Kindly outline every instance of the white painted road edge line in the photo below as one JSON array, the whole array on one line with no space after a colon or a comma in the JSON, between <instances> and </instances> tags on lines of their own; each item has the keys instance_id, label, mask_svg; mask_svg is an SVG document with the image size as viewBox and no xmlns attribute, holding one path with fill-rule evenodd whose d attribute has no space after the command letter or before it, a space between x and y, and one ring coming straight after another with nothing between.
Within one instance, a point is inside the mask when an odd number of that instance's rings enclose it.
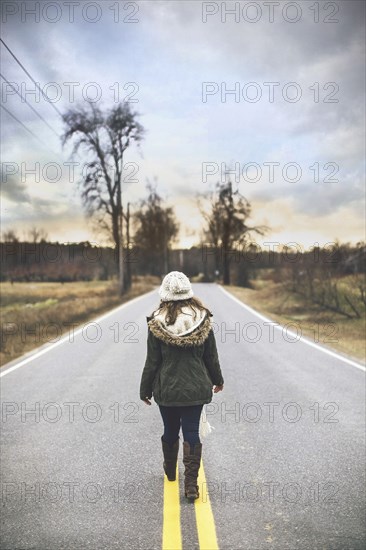
<instances>
[{"instance_id":1,"label":"white painted road edge line","mask_svg":"<svg viewBox=\"0 0 366 550\"><path fill-rule=\"evenodd\" d=\"M68 340L69 336L70 335L66 335L57 342L48 345L44 348L39 351L35 351L31 356L10 367L2 372L0 370L0 378L21 367L43 355ZM97 323L105 319L123 309L131 304L136 302L154 292L156 292L156 288L150 291L132 299L114 308L98 318L88 321L78 328L73 334L73 336L76 336L82 332L88 324L93 323Z\"/></svg>"},{"instance_id":2,"label":"white painted road edge line","mask_svg":"<svg viewBox=\"0 0 366 550\"><path fill-rule=\"evenodd\" d=\"M366 372L366 367L365 367L330 350L302 336L299 337L297 334L287 329L286 328L286 333L321 351L346 363L354 367L359 369L364 372ZM221 286L217 285L224 293L240 305L261 319L267 322L272 323L276 323L276 321L270 319L259 313L255 310L248 306L233 295ZM281 324L275 324L274 328L282 331L284 328Z\"/></svg>"}]
</instances>

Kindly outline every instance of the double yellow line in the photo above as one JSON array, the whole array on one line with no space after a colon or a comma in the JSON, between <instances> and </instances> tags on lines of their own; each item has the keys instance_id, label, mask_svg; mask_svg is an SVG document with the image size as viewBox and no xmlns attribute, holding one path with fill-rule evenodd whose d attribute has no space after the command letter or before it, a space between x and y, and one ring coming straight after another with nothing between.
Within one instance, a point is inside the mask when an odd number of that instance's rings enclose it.
<instances>
[{"instance_id":1,"label":"double yellow line","mask_svg":"<svg viewBox=\"0 0 366 550\"><path fill-rule=\"evenodd\" d=\"M163 521L163 533L162 550L182 550L182 534L181 529L180 506L179 479L177 463L176 479L175 483L168 480L164 474L164 498ZM197 483L200 488L200 497L194 501L195 512L199 546L200 550L218 550L215 525L209 495L205 492L205 503L202 499L202 488L206 486L206 481L202 459L201 461Z\"/></svg>"},{"instance_id":2,"label":"double yellow line","mask_svg":"<svg viewBox=\"0 0 366 550\"><path fill-rule=\"evenodd\" d=\"M177 463L176 478L174 482L168 480L166 475L164 473L164 491L163 514L163 531L162 550L182 550L182 541L180 515L180 501L179 488L178 465Z\"/></svg>"}]
</instances>

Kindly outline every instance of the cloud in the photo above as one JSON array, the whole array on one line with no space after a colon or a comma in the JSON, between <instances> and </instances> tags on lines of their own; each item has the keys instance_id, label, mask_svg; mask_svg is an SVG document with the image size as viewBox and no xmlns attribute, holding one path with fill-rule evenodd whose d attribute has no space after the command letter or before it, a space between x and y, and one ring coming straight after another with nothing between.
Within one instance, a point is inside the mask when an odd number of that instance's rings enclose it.
<instances>
[{"instance_id":1,"label":"cloud","mask_svg":"<svg viewBox=\"0 0 366 550\"><path fill-rule=\"evenodd\" d=\"M248 23L241 15L238 23L228 14L226 23L222 22L221 7L245 6L245 2L213 2L219 12L202 22L202 2L174 2L156 0L152 2L139 2L138 23L130 24L123 21L131 10L120 2L120 22L113 22L113 13L104 2L100 21L92 24L81 17L82 5L76 7L74 23L68 20L65 5L60 21L52 24L45 21L20 23L19 17L9 18L5 26L5 40L39 83L54 81L62 88L62 96L57 104L62 111L71 106L65 82L78 82L77 99L85 83L95 81L103 91L103 105L113 105L113 85L123 98L128 91L123 88L128 81L138 84L136 107L148 132L142 145L143 159L131 150L126 155L127 161L135 161L139 164L138 182L125 188L125 200L142 198L145 194L145 179L158 176L159 190L177 207L184 231L194 217L194 227L200 227L193 200L195 191L205 191L201 176L202 162L233 163L276 161L282 164L297 161L307 173L298 185L282 181L244 186L244 193L276 227L279 214L264 205L276 205L286 213L290 201L292 212L291 221L294 232L300 219L322 232L327 232L326 219L331 219L346 208L348 213L339 229L339 236L348 231L344 224L354 227L350 214L361 220L364 130L364 2L353 1L296 3L301 10L301 21L288 23L283 16L283 3L276 8L274 23L268 23L268 9L261 2L262 18L256 23ZM83 219L80 202L72 204L70 185L65 181L53 187L43 182L28 188L18 182L4 187L3 196L7 198L8 213L19 219L20 211L26 220L39 219L55 228L55 219L63 220L70 205L79 227ZM6 114L3 118L3 158L10 162L50 162L55 157ZM11 96L6 106L49 147L59 152L59 162L68 160L57 138L17 96ZM241 94L239 103L230 94L224 102L220 92L202 102L202 82L216 82L221 89L239 85ZM339 167L338 182L314 184L309 168L319 162L324 180L326 163L336 163ZM28 79L8 53L4 51L3 72L8 79L19 83ZM51 106L41 99L35 106L60 135L63 129L61 121ZM256 82L263 92L257 104L243 100L242 90L247 82ZM300 101L293 103L283 98L284 84L296 81L302 92ZM279 82L274 103L268 102L266 82ZM339 6L336 23L325 23L323 18L332 16L332 6ZM58 225L60 233L73 227L67 221ZM319 6L319 24L314 21L315 6ZM58 195L61 188L66 191L64 197ZM319 102L314 98L319 91Z\"/></svg>"},{"instance_id":2,"label":"cloud","mask_svg":"<svg viewBox=\"0 0 366 550\"><path fill-rule=\"evenodd\" d=\"M26 188L26 185L20 182L15 178L4 173L4 165L1 168L2 192L2 196L9 201L18 205L23 203L31 204L31 197Z\"/></svg>"}]
</instances>

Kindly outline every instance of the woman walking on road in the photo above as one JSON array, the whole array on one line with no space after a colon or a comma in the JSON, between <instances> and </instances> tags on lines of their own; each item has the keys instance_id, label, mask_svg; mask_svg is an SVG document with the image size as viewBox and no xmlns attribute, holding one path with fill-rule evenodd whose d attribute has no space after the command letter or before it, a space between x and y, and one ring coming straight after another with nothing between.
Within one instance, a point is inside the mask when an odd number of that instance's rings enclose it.
<instances>
[{"instance_id":1,"label":"woman walking on road","mask_svg":"<svg viewBox=\"0 0 366 550\"><path fill-rule=\"evenodd\" d=\"M200 496L197 481L202 452L202 444L199 437L199 424L203 405L212 401L212 389L215 393L222 391L224 382L220 367L215 338L210 319L213 315L194 294L189 280L182 272L172 271L165 276L159 290L161 301L159 307L148 318L147 356L140 383L140 397L147 405L151 405L152 395L159 407L164 426L164 432L161 438L164 461L163 467L169 481L175 481L179 442L179 431L182 426L183 437L184 491L187 498L192 502Z\"/></svg>"}]
</instances>

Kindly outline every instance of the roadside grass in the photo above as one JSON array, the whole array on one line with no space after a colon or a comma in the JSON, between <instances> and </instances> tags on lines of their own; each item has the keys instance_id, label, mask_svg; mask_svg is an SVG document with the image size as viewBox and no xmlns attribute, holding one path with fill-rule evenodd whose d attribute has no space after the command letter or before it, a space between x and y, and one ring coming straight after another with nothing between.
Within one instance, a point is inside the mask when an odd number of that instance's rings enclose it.
<instances>
[{"instance_id":1,"label":"roadside grass","mask_svg":"<svg viewBox=\"0 0 366 550\"><path fill-rule=\"evenodd\" d=\"M365 310L360 319L349 319L340 314L322 309L319 305L308 303L304 297L289 290L288 285L283 282L275 282L269 276L268 279L256 279L251 281L254 288L250 289L231 285L221 285L229 292L253 309L282 325L287 325L289 330L304 336L312 341L335 351L352 357L361 362L366 362L365 336L366 328ZM342 278L341 284L343 289L349 289L353 291L355 283L354 275Z\"/></svg>"},{"instance_id":2,"label":"roadside grass","mask_svg":"<svg viewBox=\"0 0 366 550\"><path fill-rule=\"evenodd\" d=\"M115 307L151 290L160 283L160 278L152 276L138 276L133 278L131 288L121 299L118 294L118 286L116 281L82 281L66 283L54 282L16 283L4 282L0 283L1 303L0 321L1 325L0 356L0 362L2 366L37 347L51 341L56 341L64 334L71 330L71 324L76 328Z\"/></svg>"}]
</instances>

